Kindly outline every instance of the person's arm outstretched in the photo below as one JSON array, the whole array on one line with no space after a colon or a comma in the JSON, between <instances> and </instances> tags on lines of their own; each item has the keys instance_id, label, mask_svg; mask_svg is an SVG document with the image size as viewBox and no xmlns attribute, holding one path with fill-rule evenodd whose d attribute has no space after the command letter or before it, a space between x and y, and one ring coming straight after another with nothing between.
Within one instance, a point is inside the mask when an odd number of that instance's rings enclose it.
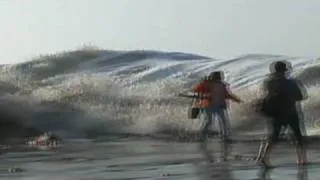
<instances>
[{"instance_id":1,"label":"person's arm outstretched","mask_svg":"<svg viewBox=\"0 0 320 180\"><path fill-rule=\"evenodd\" d=\"M230 90L229 85L226 84L225 87L226 92L226 96L227 98L232 100L233 101L238 103L242 103L243 101L236 95Z\"/></svg>"}]
</instances>

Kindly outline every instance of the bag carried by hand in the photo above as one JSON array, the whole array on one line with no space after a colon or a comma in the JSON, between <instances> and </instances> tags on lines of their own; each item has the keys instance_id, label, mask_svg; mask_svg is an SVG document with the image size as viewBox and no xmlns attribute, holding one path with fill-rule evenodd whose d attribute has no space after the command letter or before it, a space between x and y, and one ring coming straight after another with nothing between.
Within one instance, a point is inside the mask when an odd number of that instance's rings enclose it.
<instances>
[{"instance_id":1,"label":"bag carried by hand","mask_svg":"<svg viewBox=\"0 0 320 180\"><path fill-rule=\"evenodd\" d=\"M199 116L200 112L200 108L198 107L193 107L195 106L191 107L189 110L189 115L187 116L191 119L195 119Z\"/></svg>"},{"instance_id":2,"label":"bag carried by hand","mask_svg":"<svg viewBox=\"0 0 320 180\"><path fill-rule=\"evenodd\" d=\"M199 99L195 96L192 97L194 98L193 101L192 105L189 109L188 112L188 116L190 119L194 119L198 118L198 117L200 113L200 107L196 106L196 103Z\"/></svg>"}]
</instances>

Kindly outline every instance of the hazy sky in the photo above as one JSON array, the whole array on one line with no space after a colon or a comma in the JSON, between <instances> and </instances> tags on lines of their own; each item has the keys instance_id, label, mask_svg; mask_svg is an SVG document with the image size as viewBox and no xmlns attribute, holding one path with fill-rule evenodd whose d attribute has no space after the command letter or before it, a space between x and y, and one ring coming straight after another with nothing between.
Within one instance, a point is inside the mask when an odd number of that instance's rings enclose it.
<instances>
[{"instance_id":1,"label":"hazy sky","mask_svg":"<svg viewBox=\"0 0 320 180\"><path fill-rule=\"evenodd\" d=\"M14 63L28 60L37 55L77 48L83 45L92 45L107 49L123 50L132 49L153 49L157 50L190 52L217 58L228 58L249 53L257 53L280 54L295 56L320 56L320 0L315 0L0 0L0 63Z\"/></svg>"}]
</instances>

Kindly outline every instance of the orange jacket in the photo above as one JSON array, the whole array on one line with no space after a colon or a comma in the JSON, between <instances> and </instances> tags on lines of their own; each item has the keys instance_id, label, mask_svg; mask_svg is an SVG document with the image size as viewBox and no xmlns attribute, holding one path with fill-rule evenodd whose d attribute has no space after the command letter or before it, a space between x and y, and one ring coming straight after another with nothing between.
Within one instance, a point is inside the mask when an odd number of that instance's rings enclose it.
<instances>
[{"instance_id":1,"label":"orange jacket","mask_svg":"<svg viewBox=\"0 0 320 180\"><path fill-rule=\"evenodd\" d=\"M209 92L207 87L208 85L207 81L204 81L200 83L194 88L194 92L198 93L199 96L210 96ZM203 108L209 107L210 105L211 104L209 99L197 99L195 103L195 106Z\"/></svg>"},{"instance_id":2,"label":"orange jacket","mask_svg":"<svg viewBox=\"0 0 320 180\"><path fill-rule=\"evenodd\" d=\"M203 99L197 99L195 105L198 107L204 108L209 107L215 105L222 105L226 104L227 99L230 99L234 101L238 102L242 101L237 96L233 94L227 86L226 84L222 83L223 91L218 94L220 92L215 92L215 87L219 88L215 82L205 81L204 81L200 83L194 88L194 92L198 93L199 96L207 97L209 98Z\"/></svg>"}]
</instances>

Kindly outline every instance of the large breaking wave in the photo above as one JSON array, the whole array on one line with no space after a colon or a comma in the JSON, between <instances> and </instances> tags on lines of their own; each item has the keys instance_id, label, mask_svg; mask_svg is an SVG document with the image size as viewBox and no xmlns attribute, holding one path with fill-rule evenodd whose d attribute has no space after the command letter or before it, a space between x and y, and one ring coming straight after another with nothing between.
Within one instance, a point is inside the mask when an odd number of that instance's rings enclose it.
<instances>
[{"instance_id":1,"label":"large breaking wave","mask_svg":"<svg viewBox=\"0 0 320 180\"><path fill-rule=\"evenodd\" d=\"M0 111L3 124L2 129L11 130L5 127L9 122L41 131L54 131L66 136L84 136L102 134L119 134L123 133L142 134L151 134L163 132L191 131L198 130L201 125L201 120L192 120L187 118L187 111L191 100L177 97L178 93L187 92L204 76L213 70L221 70L225 71L227 81L231 84L233 91L246 101L244 105L232 104L230 115L234 130L240 132L262 131L262 124L250 105L259 95L259 87L269 70L269 64L276 60L287 60L291 62L294 68L294 75L301 79L307 87L310 99L303 103L308 132L317 133L316 121L319 116L318 110L320 103L317 90L320 77L319 59L290 57L274 55L252 54L228 60L214 59L193 54L171 52L149 51L112 51L89 48L38 57L33 60L24 63L0 66L0 91L1 95L0 104Z\"/></svg>"}]
</instances>

